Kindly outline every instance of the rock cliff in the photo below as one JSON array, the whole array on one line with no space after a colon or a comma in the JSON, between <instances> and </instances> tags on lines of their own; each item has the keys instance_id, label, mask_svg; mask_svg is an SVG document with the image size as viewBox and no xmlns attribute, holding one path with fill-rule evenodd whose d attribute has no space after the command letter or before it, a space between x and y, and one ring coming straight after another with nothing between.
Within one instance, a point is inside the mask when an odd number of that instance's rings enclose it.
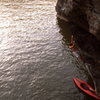
<instances>
[{"instance_id":1,"label":"rock cliff","mask_svg":"<svg viewBox=\"0 0 100 100\"><path fill-rule=\"evenodd\" d=\"M88 31L94 35L95 37L96 35L96 38L100 40L100 0L58 0L56 8L57 14L59 16L66 20L68 20L73 23L74 23L83 28L87 31Z\"/></svg>"},{"instance_id":2,"label":"rock cliff","mask_svg":"<svg viewBox=\"0 0 100 100\"><path fill-rule=\"evenodd\" d=\"M58 0L57 3L56 7L57 15L60 18L66 21L69 21L71 25L71 28L72 34L74 37L75 41L78 46L82 51L82 52L86 59L86 61L90 61L88 62L93 66L90 66L91 72L94 79L98 94L100 95L100 72L99 74L100 68L100 0Z\"/></svg>"}]
</instances>

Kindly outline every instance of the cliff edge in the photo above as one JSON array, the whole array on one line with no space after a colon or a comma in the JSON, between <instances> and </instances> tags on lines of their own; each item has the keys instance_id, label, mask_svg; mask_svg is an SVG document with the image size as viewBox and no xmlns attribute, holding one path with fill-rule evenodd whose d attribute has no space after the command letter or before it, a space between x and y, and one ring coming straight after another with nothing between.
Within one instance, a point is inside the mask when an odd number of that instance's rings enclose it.
<instances>
[{"instance_id":1,"label":"cliff edge","mask_svg":"<svg viewBox=\"0 0 100 100\"><path fill-rule=\"evenodd\" d=\"M57 16L62 19L69 22L71 26L72 36L73 34L76 43L81 50L82 50L83 54L84 55L86 56L86 60L90 61L89 62L92 66L90 67L92 75L93 75L94 80L96 84L98 94L100 95L100 72L99 74L100 68L100 0L58 0L56 6Z\"/></svg>"}]
</instances>

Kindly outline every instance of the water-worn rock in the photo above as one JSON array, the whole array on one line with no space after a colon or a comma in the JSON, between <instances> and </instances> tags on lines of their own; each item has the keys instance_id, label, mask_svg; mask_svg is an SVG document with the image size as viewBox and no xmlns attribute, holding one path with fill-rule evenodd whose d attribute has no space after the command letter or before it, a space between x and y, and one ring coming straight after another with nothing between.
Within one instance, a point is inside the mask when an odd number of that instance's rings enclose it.
<instances>
[{"instance_id":1,"label":"water-worn rock","mask_svg":"<svg viewBox=\"0 0 100 100\"><path fill-rule=\"evenodd\" d=\"M74 37L76 43L81 50L82 50L83 56L86 56L87 63L89 60L89 63L93 66L91 66L90 70L94 79L97 89L98 94L100 95L100 72L99 74L100 68L100 0L58 0L56 7L57 15L60 18L71 23L71 30Z\"/></svg>"},{"instance_id":2,"label":"water-worn rock","mask_svg":"<svg viewBox=\"0 0 100 100\"><path fill-rule=\"evenodd\" d=\"M88 31L94 35L100 40L100 0L58 0L56 8L57 14L59 16L66 20L70 20L69 21L74 23Z\"/></svg>"}]
</instances>

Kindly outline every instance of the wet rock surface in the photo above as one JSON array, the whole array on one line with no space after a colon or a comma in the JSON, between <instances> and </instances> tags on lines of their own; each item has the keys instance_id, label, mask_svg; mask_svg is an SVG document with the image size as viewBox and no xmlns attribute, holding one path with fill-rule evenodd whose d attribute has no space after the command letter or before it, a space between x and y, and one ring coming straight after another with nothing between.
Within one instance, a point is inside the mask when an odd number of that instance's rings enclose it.
<instances>
[{"instance_id":1,"label":"wet rock surface","mask_svg":"<svg viewBox=\"0 0 100 100\"><path fill-rule=\"evenodd\" d=\"M72 33L72 34L74 37L75 42L78 47L79 48L84 59L84 62L90 65L88 66L89 70L92 74L93 79L95 83L96 89L98 94L100 95L100 63L100 0L58 0L56 7L57 15L60 18L66 21L69 21Z\"/></svg>"}]
</instances>

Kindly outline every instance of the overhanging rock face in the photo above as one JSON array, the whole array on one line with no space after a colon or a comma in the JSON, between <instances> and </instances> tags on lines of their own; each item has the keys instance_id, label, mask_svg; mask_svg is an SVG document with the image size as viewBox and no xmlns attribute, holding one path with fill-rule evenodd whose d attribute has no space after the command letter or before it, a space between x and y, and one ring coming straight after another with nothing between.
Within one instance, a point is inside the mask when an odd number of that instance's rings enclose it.
<instances>
[{"instance_id":1,"label":"overhanging rock face","mask_svg":"<svg viewBox=\"0 0 100 100\"><path fill-rule=\"evenodd\" d=\"M71 30L74 37L74 39L79 48L81 49L84 56L86 56L86 62L88 59L89 63L93 66L90 66L91 72L95 82L96 88L97 86L97 92L99 96L100 94L100 0L58 0L57 2L56 9L58 17L65 20L65 21L69 21L71 24Z\"/></svg>"},{"instance_id":2,"label":"overhanging rock face","mask_svg":"<svg viewBox=\"0 0 100 100\"><path fill-rule=\"evenodd\" d=\"M62 17L64 19L74 23L83 28L95 36L96 36L97 39L100 40L100 0L58 0L56 7L56 9L58 16Z\"/></svg>"}]
</instances>

